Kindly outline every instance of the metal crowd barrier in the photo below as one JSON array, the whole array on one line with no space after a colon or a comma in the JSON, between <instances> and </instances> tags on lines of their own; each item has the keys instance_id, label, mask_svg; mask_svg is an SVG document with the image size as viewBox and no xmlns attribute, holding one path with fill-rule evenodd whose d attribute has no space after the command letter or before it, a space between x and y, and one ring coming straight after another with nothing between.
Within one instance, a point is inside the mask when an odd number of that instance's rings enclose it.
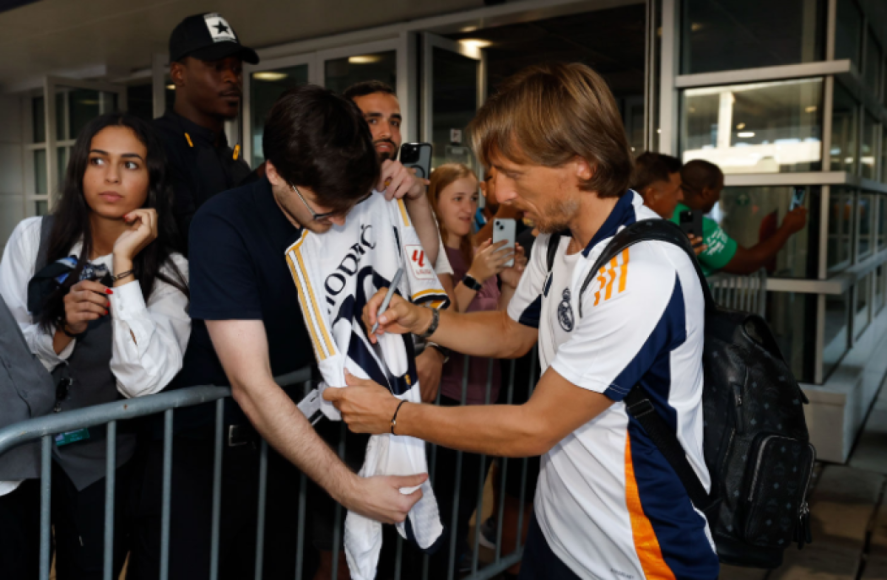
<instances>
[{"instance_id":1,"label":"metal crowd barrier","mask_svg":"<svg viewBox=\"0 0 887 580\"><path fill-rule=\"evenodd\" d=\"M113 580L113 556L117 422L162 413L164 418L161 523L160 580L167 580L170 549L170 507L174 409L215 402L214 462L213 472L210 580L217 580L219 573L219 537L221 512L224 400L232 395L229 387L197 386L138 398L118 401L36 418L0 429L0 456L16 446L39 439L41 444L40 580L49 580L51 564L51 451L54 434L103 425L107 425L107 448L104 538L104 580ZM526 498L528 459L501 459L496 547L493 562L482 564L479 560L479 540L483 506L483 493L487 472L483 468L476 483L478 487L471 572L463 580L488 580L519 562L522 554L522 531ZM517 540L513 550L502 555L502 534L506 475L509 468L522 470ZM263 439L260 446L255 580L262 580L263 570L265 514L267 499L268 446ZM305 542L307 477L302 473L299 487L298 544L296 548L296 580L302 580ZM450 534L448 580L456 578L456 523L461 484L455 488L452 522L442 522ZM304 383L306 394L310 386L310 369L303 369L275 379L282 387ZM333 540L332 579L338 578L339 554L343 547L341 526L335 525ZM401 580L403 551L402 540L398 534L393 580ZM515 363L511 361L510 381L505 385L507 402L512 403L515 380ZM429 474L433 486L437 446L428 445ZM489 404L494 364L500 364L498 360L489 359L486 397ZM462 394L462 404L466 399L470 360L466 357ZM534 348L528 388L532 391L537 364ZM424 555L422 579L427 580L429 573L429 555ZM457 480L461 479L462 455L459 451L456 472ZM345 456L344 437L338 449L340 458ZM335 522L339 521L342 505L336 504Z\"/></svg>"},{"instance_id":2,"label":"metal crowd barrier","mask_svg":"<svg viewBox=\"0 0 887 580\"><path fill-rule=\"evenodd\" d=\"M707 277L715 302L725 307L737 310L741 310L758 314L764 318L766 313L766 296L767 274L763 268L752 274L746 275L735 275L720 273Z\"/></svg>"}]
</instances>

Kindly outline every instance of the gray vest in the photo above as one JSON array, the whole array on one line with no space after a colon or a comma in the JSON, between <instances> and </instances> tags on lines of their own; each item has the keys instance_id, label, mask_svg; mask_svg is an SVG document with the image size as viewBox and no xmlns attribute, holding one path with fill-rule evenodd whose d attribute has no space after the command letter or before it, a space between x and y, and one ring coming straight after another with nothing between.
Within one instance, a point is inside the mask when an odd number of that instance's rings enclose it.
<instances>
[{"instance_id":1,"label":"gray vest","mask_svg":"<svg viewBox=\"0 0 887 580\"><path fill-rule=\"evenodd\" d=\"M53 380L41 362L32 354L18 325L1 296L0 298L0 428L50 413L53 406L55 391ZM16 447L0 456L0 480L19 480L39 477L40 454L39 441Z\"/></svg>"},{"instance_id":2,"label":"gray vest","mask_svg":"<svg viewBox=\"0 0 887 580\"><path fill-rule=\"evenodd\" d=\"M61 411L66 411L114 401L121 398L116 387L116 379L109 366L112 355L112 323L108 315L90 323L87 333L82 337L78 338L71 356L52 371L54 379L69 378L73 381L68 390L68 395L60 404ZM53 444L53 458L62 468L77 488L81 490L105 477L107 440L103 438L96 440L86 440L59 447ZM120 433L118 428L116 467L120 467L134 455L136 444L136 434ZM42 219L40 244L35 271L42 269L46 263L49 237L54 217L48 216Z\"/></svg>"}]
</instances>

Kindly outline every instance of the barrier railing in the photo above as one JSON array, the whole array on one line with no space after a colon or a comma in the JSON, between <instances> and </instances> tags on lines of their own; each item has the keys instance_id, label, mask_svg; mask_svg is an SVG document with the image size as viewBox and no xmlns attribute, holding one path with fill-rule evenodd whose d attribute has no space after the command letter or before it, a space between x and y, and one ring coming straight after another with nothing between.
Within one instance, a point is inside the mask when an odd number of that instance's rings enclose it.
<instances>
[{"instance_id":1,"label":"barrier railing","mask_svg":"<svg viewBox=\"0 0 887 580\"><path fill-rule=\"evenodd\" d=\"M713 297L716 303L728 308L752 312L764 317L766 313L766 297L767 275L766 270L762 268L756 272L748 275L735 275L720 273L708 277L708 281L711 288Z\"/></svg>"},{"instance_id":2,"label":"barrier railing","mask_svg":"<svg viewBox=\"0 0 887 580\"><path fill-rule=\"evenodd\" d=\"M163 414L162 483L160 562L160 580L167 580L169 574L173 435L173 418L176 409L214 403L215 407L210 579L217 580L219 573L223 435L225 399L231 396L230 388L213 386L197 386L133 399L123 400L36 418L0 429L0 461L4 453L17 446L36 440L41 440L40 519L40 580L49 580L51 564L51 453L54 435L80 429L107 425L107 447L104 537L104 580L113 580L115 486L117 431L118 422L153 415ZM503 459L500 464L500 474L496 547L492 562L482 564L479 559L479 540L483 509L483 492L488 470L482 469L477 481L477 499L472 562L467 580L488 580L520 561L522 551L523 507L531 498L526 498L528 459ZM513 550L503 555L502 537L506 475L516 462L522 473L516 541ZM268 445L263 439L260 444L255 579L262 580L263 574L268 473ZM306 501L307 477L302 473L299 486L298 544L296 548L296 580L302 580L306 539ZM461 491L469 482L455 486L451 522L442 522L450 535L447 579L457 578L456 546L461 540L455 525ZM331 578L338 578L339 554L343 546L340 522L341 505L336 504ZM306 394L312 387L309 368L276 378L280 386L303 385ZM398 534L393 580L401 580L403 573L403 544ZM515 382L515 362L511 361L511 370L504 402L513 401ZM500 361L489 359L485 399L490 403L493 368ZM436 446L428 445L429 474L434 487ZM536 375L536 349L530 355L532 360L527 393L532 391ZM462 390L462 404L466 399L470 361L466 356ZM421 579L429 579L429 555L424 555ZM459 451L456 467L457 482L461 479L462 455ZM338 450L340 458L346 454L343 437Z\"/></svg>"}]
</instances>

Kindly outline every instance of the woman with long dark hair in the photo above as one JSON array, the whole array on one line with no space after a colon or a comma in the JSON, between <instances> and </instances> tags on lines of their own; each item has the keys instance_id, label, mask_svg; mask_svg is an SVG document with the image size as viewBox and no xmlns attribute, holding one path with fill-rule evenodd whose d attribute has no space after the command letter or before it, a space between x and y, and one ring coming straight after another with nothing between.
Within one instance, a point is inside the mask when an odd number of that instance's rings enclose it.
<instances>
[{"instance_id":1,"label":"woman with long dark hair","mask_svg":"<svg viewBox=\"0 0 887 580\"><path fill-rule=\"evenodd\" d=\"M177 238L163 150L148 124L124 112L97 117L82 130L72 150L61 197L52 216L25 219L16 227L7 244L0 265L0 292L18 323L32 352L52 373L57 384L55 412L155 393L163 389L180 369L189 335L187 260L175 251ZM53 446L52 515L55 531L57 576L60 580L102 578L107 432L102 428L90 428L57 435ZM128 547L123 505L129 479L129 461L135 452L136 438L122 423L117 436L114 577L119 575ZM0 492L14 493L20 482L0 482Z\"/></svg>"}]
</instances>

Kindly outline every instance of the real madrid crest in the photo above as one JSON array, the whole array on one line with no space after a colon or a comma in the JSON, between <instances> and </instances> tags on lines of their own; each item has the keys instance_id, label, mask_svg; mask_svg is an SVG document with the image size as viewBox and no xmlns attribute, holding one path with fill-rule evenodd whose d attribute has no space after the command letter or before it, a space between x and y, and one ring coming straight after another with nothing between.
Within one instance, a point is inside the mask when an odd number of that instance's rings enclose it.
<instances>
[{"instance_id":1,"label":"real madrid crest","mask_svg":"<svg viewBox=\"0 0 887 580\"><path fill-rule=\"evenodd\" d=\"M570 332L573 330L574 324L574 317L570 301L571 297L571 293L568 288L563 291L561 303L560 301L558 308L558 319L561 326L565 331Z\"/></svg>"}]
</instances>

